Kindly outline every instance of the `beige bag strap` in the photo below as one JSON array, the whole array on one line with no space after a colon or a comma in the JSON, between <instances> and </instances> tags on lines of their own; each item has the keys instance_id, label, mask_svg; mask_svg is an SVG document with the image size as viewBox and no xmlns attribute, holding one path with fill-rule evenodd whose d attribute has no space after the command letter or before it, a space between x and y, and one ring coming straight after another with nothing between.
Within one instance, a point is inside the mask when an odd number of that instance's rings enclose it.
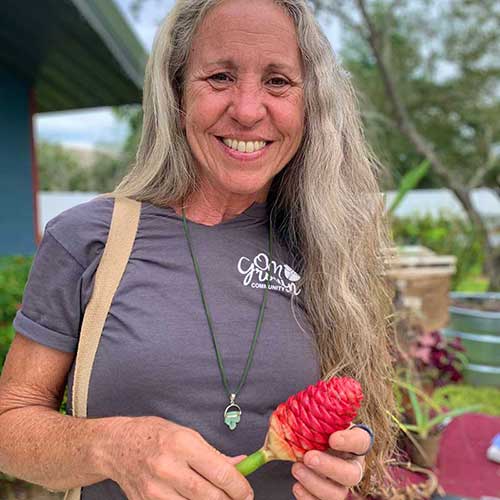
<instances>
[{"instance_id":1,"label":"beige bag strap","mask_svg":"<svg viewBox=\"0 0 500 500\"><path fill-rule=\"evenodd\" d=\"M122 197L115 199L109 233L101 259L96 272L92 294L84 314L76 357L72 396L73 416L86 418L88 392L92 368L105 321L115 293L125 270L134 243L140 216L141 202L128 198ZM81 488L74 488L66 492L64 500L81 500Z\"/></svg>"}]
</instances>

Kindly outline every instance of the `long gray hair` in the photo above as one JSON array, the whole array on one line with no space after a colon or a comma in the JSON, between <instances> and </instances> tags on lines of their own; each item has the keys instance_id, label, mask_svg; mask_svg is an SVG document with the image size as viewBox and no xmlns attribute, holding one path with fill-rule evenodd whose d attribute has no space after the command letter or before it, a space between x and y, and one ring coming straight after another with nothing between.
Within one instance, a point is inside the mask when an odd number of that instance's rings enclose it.
<instances>
[{"instance_id":1,"label":"long gray hair","mask_svg":"<svg viewBox=\"0 0 500 500\"><path fill-rule=\"evenodd\" d=\"M337 374L353 376L362 384L365 398L360 418L375 429L377 437L373 450L368 457L368 471L361 490L367 492L373 479L382 479L384 463L394 449L395 432L386 411L395 412L390 380L392 375L388 344L391 310L391 290L384 276L383 253L390 245L377 179L382 170L364 140L354 89L344 71L339 67L327 38L322 32L305 0L275 0L293 20L305 71L304 89L305 127L302 143L295 155L274 179L268 199L275 215L272 222L281 240L290 248L302 278L304 309L313 327L323 379ZM194 34L207 12L222 0L178 0L158 30L146 70L143 105L144 117L142 134L134 166L113 192L111 196L124 196L162 206L184 201L198 188L198 173L180 120L184 75Z\"/></svg>"}]
</instances>

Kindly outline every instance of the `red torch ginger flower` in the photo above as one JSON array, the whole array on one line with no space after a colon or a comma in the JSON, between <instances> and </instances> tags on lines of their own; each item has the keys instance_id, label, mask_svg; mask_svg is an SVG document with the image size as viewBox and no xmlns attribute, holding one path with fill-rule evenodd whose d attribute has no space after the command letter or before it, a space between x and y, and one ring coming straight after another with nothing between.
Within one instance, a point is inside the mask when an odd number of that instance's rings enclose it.
<instances>
[{"instance_id":1,"label":"red torch ginger flower","mask_svg":"<svg viewBox=\"0 0 500 500\"><path fill-rule=\"evenodd\" d=\"M301 461L306 451L313 450L325 451L329 448L328 441L330 434L348 428L355 417L363 399L360 383L349 377L334 377L327 381L322 380L300 392L289 397L287 401L279 405L270 417L270 425L263 448L262 448L236 466L243 474L247 475L268 461L277 459L295 461Z\"/></svg>"},{"instance_id":2,"label":"red torch ginger flower","mask_svg":"<svg viewBox=\"0 0 500 500\"><path fill-rule=\"evenodd\" d=\"M328 437L334 432L348 428L355 417L363 397L360 384L355 380L347 377L331 378L328 382L322 381L294 395L290 396L286 402L280 404L271 416L271 429L287 442L295 457L290 460L297 460L302 458L306 451L314 449L324 451L328 449Z\"/></svg>"}]
</instances>

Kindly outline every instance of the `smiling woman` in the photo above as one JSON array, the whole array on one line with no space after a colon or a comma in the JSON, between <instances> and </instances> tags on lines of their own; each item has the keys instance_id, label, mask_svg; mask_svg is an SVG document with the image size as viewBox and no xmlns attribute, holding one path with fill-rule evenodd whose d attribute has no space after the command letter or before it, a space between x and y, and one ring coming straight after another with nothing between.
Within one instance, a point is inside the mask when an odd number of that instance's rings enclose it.
<instances>
[{"instance_id":1,"label":"smiling woman","mask_svg":"<svg viewBox=\"0 0 500 500\"><path fill-rule=\"evenodd\" d=\"M237 213L255 199L264 202L273 179L296 153L301 141L304 127L303 82L303 69L293 21L278 4L264 2L259 5L243 1L220 3L210 11L200 24L194 38L185 74L182 104L182 123L192 152L196 160L200 179L200 193L204 193L206 199L217 199L218 205L224 197L229 209Z\"/></svg>"},{"instance_id":2,"label":"smiling woman","mask_svg":"<svg viewBox=\"0 0 500 500\"><path fill-rule=\"evenodd\" d=\"M388 335L391 301L382 255L389 243L377 181L379 168L364 140L353 91L305 0L179 0L158 30L145 74L143 130L135 164L114 191L67 210L48 222L14 325L17 333L0 382L0 469L54 489L74 488L72 497L92 500L212 498L288 500L292 498L342 500L355 484L366 494L374 479L383 479L385 459L393 452L394 432L386 412L393 410ZM233 465L262 444L271 414L278 404L322 378L328 380L334 375L350 376L360 381L364 397L359 416L364 425L329 434L327 451L309 450L301 463L272 462L245 479ZM102 330L88 388L87 419L73 417L74 354L78 347L82 322L116 211L124 199L139 210L138 225L129 260ZM68 417L58 416L56 406L68 378ZM9 438L24 445L6 449L1 429L9 429ZM51 435L61 436L61 446L42 446ZM303 427L304 437L314 442L314 431Z\"/></svg>"}]
</instances>

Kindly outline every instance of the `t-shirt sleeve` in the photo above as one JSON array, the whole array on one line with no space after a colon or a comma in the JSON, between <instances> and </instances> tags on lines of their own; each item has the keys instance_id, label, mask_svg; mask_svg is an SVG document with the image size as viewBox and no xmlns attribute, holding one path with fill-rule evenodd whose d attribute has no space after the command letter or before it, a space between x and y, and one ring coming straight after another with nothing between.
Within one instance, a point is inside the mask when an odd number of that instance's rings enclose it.
<instances>
[{"instance_id":1,"label":"t-shirt sleeve","mask_svg":"<svg viewBox=\"0 0 500 500\"><path fill-rule=\"evenodd\" d=\"M65 352L73 352L77 350L78 338L82 316L80 293L84 268L53 235L47 226L41 242L37 249L24 291L21 308L17 312L13 322L15 331L43 345Z\"/></svg>"}]
</instances>

